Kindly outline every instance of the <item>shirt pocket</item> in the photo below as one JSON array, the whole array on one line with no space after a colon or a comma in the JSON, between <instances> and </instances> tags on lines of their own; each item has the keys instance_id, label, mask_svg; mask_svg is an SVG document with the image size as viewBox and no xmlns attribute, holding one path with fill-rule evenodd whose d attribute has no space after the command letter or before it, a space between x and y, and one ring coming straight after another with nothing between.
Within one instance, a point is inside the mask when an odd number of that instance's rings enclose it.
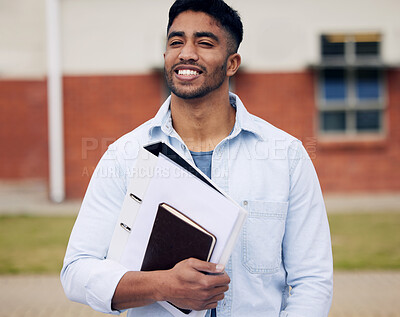
<instances>
[{"instance_id":1,"label":"shirt pocket","mask_svg":"<svg viewBox=\"0 0 400 317\"><path fill-rule=\"evenodd\" d=\"M280 266L282 259L282 242L285 229L285 223L288 205L287 202L248 201L247 201L243 201L243 205L248 211L248 215L242 231L242 262L244 267L251 273L258 274L262 273L267 274L271 274L277 272Z\"/></svg>"}]
</instances>

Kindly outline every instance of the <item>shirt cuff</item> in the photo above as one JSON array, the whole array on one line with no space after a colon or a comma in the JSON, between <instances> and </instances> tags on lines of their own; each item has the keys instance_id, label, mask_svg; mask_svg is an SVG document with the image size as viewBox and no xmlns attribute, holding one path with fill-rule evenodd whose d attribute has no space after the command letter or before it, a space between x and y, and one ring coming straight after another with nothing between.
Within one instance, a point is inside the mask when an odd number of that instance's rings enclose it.
<instances>
[{"instance_id":1,"label":"shirt cuff","mask_svg":"<svg viewBox=\"0 0 400 317\"><path fill-rule=\"evenodd\" d=\"M112 260L105 259L102 262L101 268L97 268L91 272L90 276L85 286L86 290L86 301L91 307L97 311L108 314L119 315L121 311L112 310L111 305L112 300L116 287L123 276L128 270L119 263Z\"/></svg>"}]
</instances>

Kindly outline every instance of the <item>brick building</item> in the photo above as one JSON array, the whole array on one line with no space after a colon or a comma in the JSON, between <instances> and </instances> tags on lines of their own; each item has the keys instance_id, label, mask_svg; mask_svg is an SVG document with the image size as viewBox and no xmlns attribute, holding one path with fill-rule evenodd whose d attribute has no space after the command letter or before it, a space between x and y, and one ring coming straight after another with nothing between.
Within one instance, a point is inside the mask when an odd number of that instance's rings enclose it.
<instances>
[{"instance_id":1,"label":"brick building","mask_svg":"<svg viewBox=\"0 0 400 317\"><path fill-rule=\"evenodd\" d=\"M250 0L246 1L226 1L240 12L245 28L245 38L240 51L243 62L241 69L232 82L232 89L241 97L248 110L302 140L314 162L324 193L345 193L400 192L400 21L398 17L400 2L395 0L279 1ZM0 159L0 180L33 179L50 180L49 140L52 136L49 129L48 66L46 7L52 1L59 5L59 28L60 68L62 74L63 170L66 198L81 198L97 161L111 142L153 116L167 94L162 73L164 43L168 9L173 1L157 0L148 1L128 0L54 0L44 1L16 0L0 2L0 144L2 149Z\"/></svg>"}]
</instances>

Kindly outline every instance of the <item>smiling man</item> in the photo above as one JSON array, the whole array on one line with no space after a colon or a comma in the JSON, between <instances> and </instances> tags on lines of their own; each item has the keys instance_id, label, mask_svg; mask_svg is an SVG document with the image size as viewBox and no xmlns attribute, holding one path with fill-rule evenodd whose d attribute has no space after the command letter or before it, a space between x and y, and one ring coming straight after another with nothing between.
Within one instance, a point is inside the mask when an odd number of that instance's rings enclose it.
<instances>
[{"instance_id":1,"label":"smiling man","mask_svg":"<svg viewBox=\"0 0 400 317\"><path fill-rule=\"evenodd\" d=\"M226 137L233 128L235 120L235 110L229 102L229 78L235 74L238 69L241 60L240 55L236 53L239 41L213 17L206 13L187 10L170 20L166 51L164 55L165 63L165 73L167 84L171 91L171 112L174 129L192 151L211 151L222 139ZM236 37L241 39L242 33ZM170 11L174 14L173 7Z\"/></svg>"},{"instance_id":2,"label":"smiling man","mask_svg":"<svg viewBox=\"0 0 400 317\"><path fill-rule=\"evenodd\" d=\"M332 296L332 257L328 222L319 183L313 165L300 141L247 112L239 97L229 92L229 80L238 70L242 59L237 52L243 36L243 28L239 15L221 0L177 0L170 9L166 48L164 55L166 80L171 93L154 118L112 144L99 163L93 175L70 239L61 274L61 278L66 294L70 299L87 304L100 312L115 313L128 308L128 316L171 316L155 301L168 301L181 308L195 310L209 310L207 314L222 316L307 317L322 317L328 315ZM250 212L227 267L190 258L180 262L172 270L144 272L128 271L119 264L106 258L112 234L126 193L130 170L134 166L139 147L155 141L163 141L174 147L180 154L195 164L223 190ZM118 171L106 177L99 170Z\"/></svg>"}]
</instances>

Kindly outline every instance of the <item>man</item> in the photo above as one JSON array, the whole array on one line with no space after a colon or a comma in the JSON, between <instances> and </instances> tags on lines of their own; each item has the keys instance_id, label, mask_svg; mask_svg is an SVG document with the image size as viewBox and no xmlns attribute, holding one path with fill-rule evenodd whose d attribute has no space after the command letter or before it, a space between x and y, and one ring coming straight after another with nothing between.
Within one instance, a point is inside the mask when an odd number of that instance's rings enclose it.
<instances>
[{"instance_id":1,"label":"man","mask_svg":"<svg viewBox=\"0 0 400 317\"><path fill-rule=\"evenodd\" d=\"M198 310L215 309L218 316L322 317L328 315L332 293L332 259L328 224L320 187L312 164L300 142L294 138L247 112L239 98L229 92L229 80L238 70L242 58L237 52L243 33L242 24L237 13L221 0L177 0L170 9L166 50L164 55L166 81L172 93L154 118L112 144L99 163L90 183L70 239L61 276L65 292L70 299L87 304L97 310L108 313L116 313L129 308L128 316L171 316L155 301L168 301L182 308ZM129 170L133 168L139 147L160 140L170 144L182 155L198 165L223 190L250 212L227 267L190 258L180 262L172 270L147 272L129 272L119 264L106 258L109 244L127 188ZM106 178L103 171L112 171Z\"/></svg>"}]
</instances>

